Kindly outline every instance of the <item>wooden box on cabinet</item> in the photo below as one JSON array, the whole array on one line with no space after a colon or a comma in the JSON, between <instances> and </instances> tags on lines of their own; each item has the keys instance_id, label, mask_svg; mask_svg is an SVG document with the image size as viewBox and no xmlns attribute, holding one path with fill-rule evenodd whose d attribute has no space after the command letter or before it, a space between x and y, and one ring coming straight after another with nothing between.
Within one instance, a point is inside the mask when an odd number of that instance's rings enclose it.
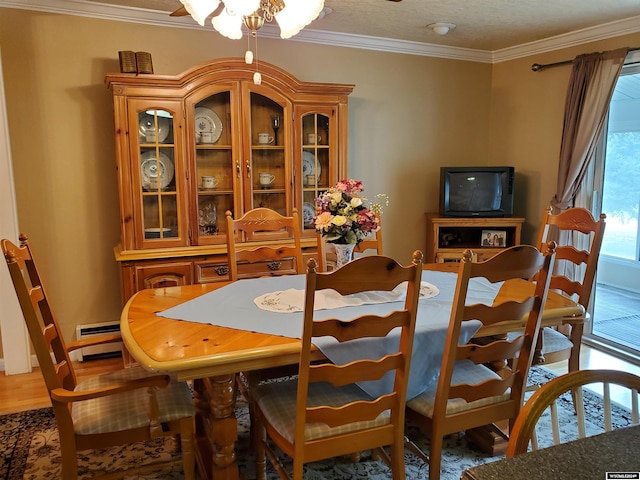
<instances>
[{"instance_id":1,"label":"wooden box on cabinet","mask_svg":"<svg viewBox=\"0 0 640 480\"><path fill-rule=\"evenodd\" d=\"M113 94L117 169L121 229L120 242L115 251L122 270L124 301L141 288L218 281L224 277L227 259L225 211L229 210L236 217L255 207L268 207L288 216L297 208L302 224L303 246L308 253L315 250L316 235L313 226L314 198L346 175L347 131L347 100L355 85L302 82L275 66L261 61L262 85L253 84L254 68L240 58L215 60L192 68L178 75L140 75L120 73L107 74L105 82ZM264 271L246 271L246 275L268 274L275 266L264 264ZM260 182L260 176L273 180ZM288 264L278 268L291 269Z\"/></svg>"},{"instance_id":2,"label":"wooden box on cabinet","mask_svg":"<svg viewBox=\"0 0 640 480\"><path fill-rule=\"evenodd\" d=\"M505 248L521 244L521 229L525 219L513 217L499 218L466 218L442 217L435 213L426 213L427 220L426 262L436 262L459 261L465 249L472 249L474 261L483 261L494 255ZM504 239L504 247L482 246L482 235L488 231L500 233L500 237Z\"/></svg>"}]
</instances>

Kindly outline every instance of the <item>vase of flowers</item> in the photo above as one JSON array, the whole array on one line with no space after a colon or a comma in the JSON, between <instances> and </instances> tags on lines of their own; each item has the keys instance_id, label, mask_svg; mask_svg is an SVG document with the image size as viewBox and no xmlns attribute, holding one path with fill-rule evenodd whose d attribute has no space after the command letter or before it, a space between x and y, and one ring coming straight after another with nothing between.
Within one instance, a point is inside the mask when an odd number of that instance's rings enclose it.
<instances>
[{"instance_id":1,"label":"vase of flowers","mask_svg":"<svg viewBox=\"0 0 640 480\"><path fill-rule=\"evenodd\" d=\"M381 207L380 203L372 204L362 193L364 189L362 182L352 179L340 180L335 186L328 189L315 199L316 213L314 220L315 229L325 238L328 243L332 243L336 247L337 261L339 267L351 260L355 246L372 233L379 229L378 218L381 212ZM385 195L377 195L387 203Z\"/></svg>"}]
</instances>

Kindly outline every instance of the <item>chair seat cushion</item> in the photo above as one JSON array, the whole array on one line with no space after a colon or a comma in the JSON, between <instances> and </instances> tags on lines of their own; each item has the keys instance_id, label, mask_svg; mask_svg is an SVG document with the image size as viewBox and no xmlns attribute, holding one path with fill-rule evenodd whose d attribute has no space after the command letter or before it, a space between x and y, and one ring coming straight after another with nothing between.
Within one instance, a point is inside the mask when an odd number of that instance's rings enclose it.
<instances>
[{"instance_id":1,"label":"chair seat cushion","mask_svg":"<svg viewBox=\"0 0 640 480\"><path fill-rule=\"evenodd\" d=\"M297 378L283 382L265 383L255 387L254 398L267 421L284 437L293 444L294 437L297 390ZM372 400L372 398L356 385L349 385L341 387L335 387L328 383L310 383L307 402L308 407L325 405L330 406L339 406L351 402L361 400ZM389 424L389 412L385 411L372 421L351 423L337 426L332 428L322 423L309 424L305 425L305 440L311 440L374 427Z\"/></svg>"},{"instance_id":2,"label":"chair seat cushion","mask_svg":"<svg viewBox=\"0 0 640 480\"><path fill-rule=\"evenodd\" d=\"M463 384L468 384L473 385L491 379L501 379L498 375L490 369L482 365L477 365L470 361L464 360L456 363L454 369L451 382L452 385ZM428 387L426 391L408 401L407 406L411 409L430 419L433 415L435 397L437 386L437 379ZM477 408L482 406L501 402L509 399L510 391L508 390L504 395L483 398L469 403L460 398L453 399L449 399L447 406L447 414L452 414L466 410Z\"/></svg>"},{"instance_id":3,"label":"chair seat cushion","mask_svg":"<svg viewBox=\"0 0 640 480\"><path fill-rule=\"evenodd\" d=\"M542 330L543 336L543 343L542 354L544 354L566 350L571 349L574 345L567 336L553 328L545 328Z\"/></svg>"},{"instance_id":4,"label":"chair seat cushion","mask_svg":"<svg viewBox=\"0 0 640 480\"><path fill-rule=\"evenodd\" d=\"M549 327L542 328L543 340L543 344L542 355L570 349L572 348L573 344L567 336L553 328ZM516 332L512 332L508 334L508 340L512 340L522 333Z\"/></svg>"},{"instance_id":5,"label":"chair seat cushion","mask_svg":"<svg viewBox=\"0 0 640 480\"><path fill-rule=\"evenodd\" d=\"M72 410L72 417L76 433L80 435L95 434L118 431L147 426L150 422L148 414L149 410L149 394L147 388L140 388L135 390L79 402L74 402ZM166 388L157 388L156 392L159 408L159 415L158 419L161 423L193 416L195 412L192 394L186 383L172 380ZM133 367L106 374L100 375L78 384L75 391L84 391L97 389L144 377L154 375L140 367Z\"/></svg>"}]
</instances>

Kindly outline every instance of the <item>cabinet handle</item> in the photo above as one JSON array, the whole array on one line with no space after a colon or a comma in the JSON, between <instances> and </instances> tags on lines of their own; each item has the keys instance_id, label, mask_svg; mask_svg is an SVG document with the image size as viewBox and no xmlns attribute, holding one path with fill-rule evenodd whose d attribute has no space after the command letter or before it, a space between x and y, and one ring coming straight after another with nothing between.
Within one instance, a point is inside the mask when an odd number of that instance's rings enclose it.
<instances>
[{"instance_id":1,"label":"cabinet handle","mask_svg":"<svg viewBox=\"0 0 640 480\"><path fill-rule=\"evenodd\" d=\"M238 159L236 162L237 177L240 178L241 174L241 169L240 162Z\"/></svg>"},{"instance_id":2,"label":"cabinet handle","mask_svg":"<svg viewBox=\"0 0 640 480\"><path fill-rule=\"evenodd\" d=\"M224 276L228 274L229 273L229 269L228 266L224 265L222 266L217 266L213 268L215 272L218 276Z\"/></svg>"},{"instance_id":3,"label":"cabinet handle","mask_svg":"<svg viewBox=\"0 0 640 480\"><path fill-rule=\"evenodd\" d=\"M251 161L247 160L246 161L247 177L250 178L251 176L251 167L250 162Z\"/></svg>"}]
</instances>

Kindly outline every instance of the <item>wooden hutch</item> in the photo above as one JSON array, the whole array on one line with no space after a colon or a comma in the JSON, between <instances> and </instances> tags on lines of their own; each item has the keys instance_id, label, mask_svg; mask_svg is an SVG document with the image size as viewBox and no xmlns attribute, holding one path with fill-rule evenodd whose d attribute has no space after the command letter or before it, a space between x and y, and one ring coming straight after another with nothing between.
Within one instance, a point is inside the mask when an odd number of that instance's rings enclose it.
<instances>
[{"instance_id":1,"label":"wooden hutch","mask_svg":"<svg viewBox=\"0 0 640 480\"><path fill-rule=\"evenodd\" d=\"M121 235L114 256L121 266L123 297L125 301L137 291L146 288L225 281L229 279L225 241L225 211L230 210L236 218L253 207L266 206L288 216L297 208L303 226L303 246L306 257L315 254L317 245L312 219L315 212L313 200L319 193L347 175L347 100L355 85L302 82L275 66L260 61L261 85L254 84L255 65L247 65L243 59L217 59L190 69L178 75L141 75L120 73L108 74L105 81L113 95Z\"/></svg>"}]
</instances>

